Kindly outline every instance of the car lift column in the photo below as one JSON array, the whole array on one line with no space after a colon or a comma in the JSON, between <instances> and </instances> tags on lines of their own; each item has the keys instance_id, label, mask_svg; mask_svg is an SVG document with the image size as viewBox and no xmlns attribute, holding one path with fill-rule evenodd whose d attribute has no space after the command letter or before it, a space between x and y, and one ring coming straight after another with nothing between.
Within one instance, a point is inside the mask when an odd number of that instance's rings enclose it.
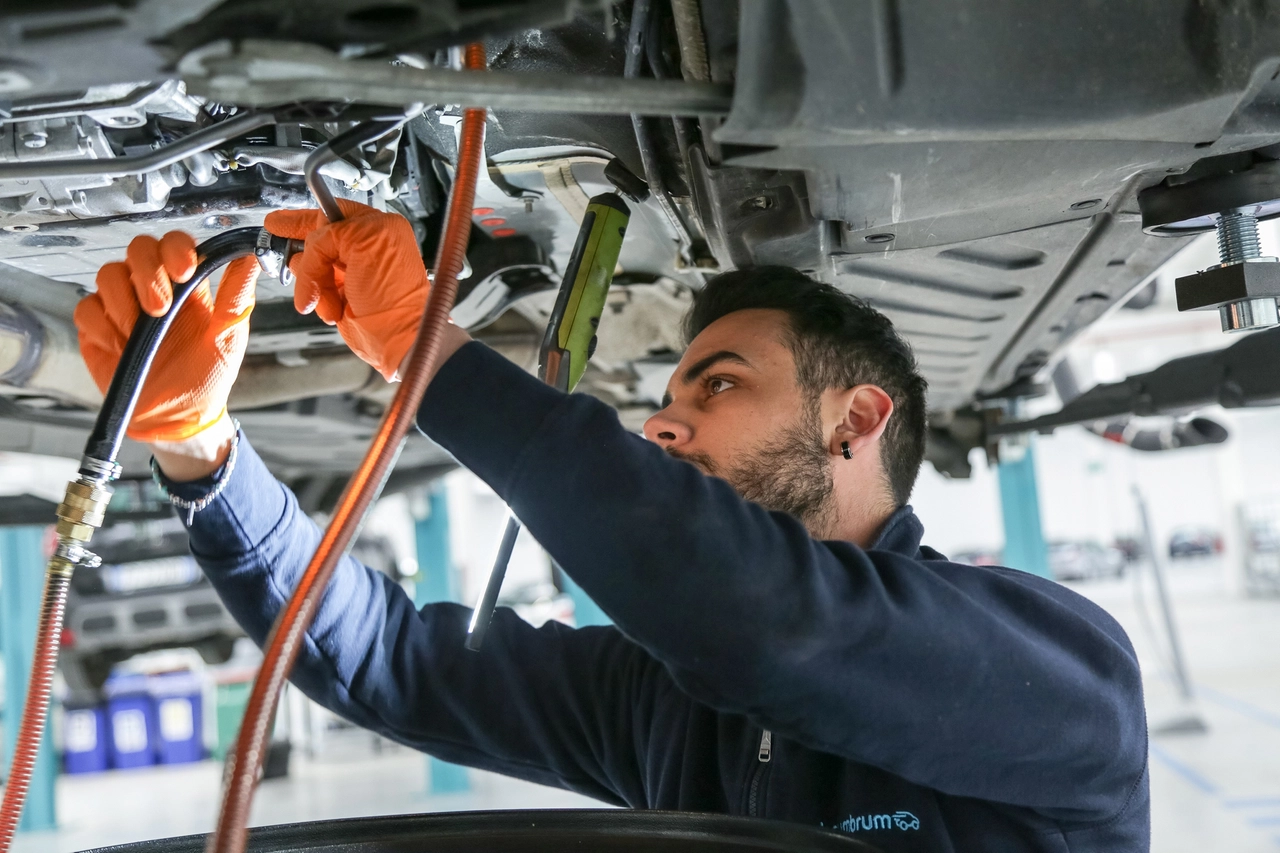
<instances>
[{"instance_id":1,"label":"car lift column","mask_svg":"<svg viewBox=\"0 0 1280 853\"><path fill-rule=\"evenodd\" d=\"M12 755L27 686L41 604L46 556L43 546L46 528L40 526L0 527L0 643L3 649L4 671L4 761ZM51 740L51 727L46 725L18 831L56 830L55 784L57 773L57 761Z\"/></svg>"},{"instance_id":2,"label":"car lift column","mask_svg":"<svg viewBox=\"0 0 1280 853\"><path fill-rule=\"evenodd\" d=\"M574 605L574 614L575 624L579 627L594 625L612 625L613 623L600 607L596 604L578 584L561 570L558 575L562 589L570 598Z\"/></svg>"},{"instance_id":3,"label":"car lift column","mask_svg":"<svg viewBox=\"0 0 1280 853\"><path fill-rule=\"evenodd\" d=\"M456 572L452 563L449 539L449 520L446 488L442 480L436 480L419 500L412 501L415 519L415 537L418 565L415 589L415 605L421 607L427 604L442 601L457 601L459 594ZM465 792L471 790L467 768L428 756L428 792L433 795Z\"/></svg>"},{"instance_id":4,"label":"car lift column","mask_svg":"<svg viewBox=\"0 0 1280 853\"><path fill-rule=\"evenodd\" d=\"M1003 565L1045 577L1051 577L1041 523L1034 450L1034 434L1001 439L998 472L1003 523L1005 534L1005 545L1001 561Z\"/></svg>"}]
</instances>

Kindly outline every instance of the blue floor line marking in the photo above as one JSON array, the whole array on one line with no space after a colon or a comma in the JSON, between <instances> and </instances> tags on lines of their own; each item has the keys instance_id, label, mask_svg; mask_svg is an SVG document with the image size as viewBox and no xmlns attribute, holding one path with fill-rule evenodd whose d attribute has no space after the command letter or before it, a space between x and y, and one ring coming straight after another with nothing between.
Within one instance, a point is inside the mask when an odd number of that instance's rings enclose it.
<instances>
[{"instance_id":1,"label":"blue floor line marking","mask_svg":"<svg viewBox=\"0 0 1280 853\"><path fill-rule=\"evenodd\" d=\"M1173 771L1204 793L1212 795L1217 794L1219 788L1198 772L1174 757L1162 748L1154 744L1149 744L1149 750L1151 755L1157 758Z\"/></svg>"},{"instance_id":2,"label":"blue floor line marking","mask_svg":"<svg viewBox=\"0 0 1280 853\"><path fill-rule=\"evenodd\" d=\"M1265 797L1239 798L1227 799L1223 801L1223 806L1229 809L1241 809L1275 807L1280 807L1280 796L1276 797Z\"/></svg>"},{"instance_id":3,"label":"blue floor line marking","mask_svg":"<svg viewBox=\"0 0 1280 853\"><path fill-rule=\"evenodd\" d=\"M1197 684L1195 689L1198 693L1213 702L1236 711L1272 727L1280 728L1280 714L1268 710L1241 699L1231 696L1213 688Z\"/></svg>"}]
</instances>

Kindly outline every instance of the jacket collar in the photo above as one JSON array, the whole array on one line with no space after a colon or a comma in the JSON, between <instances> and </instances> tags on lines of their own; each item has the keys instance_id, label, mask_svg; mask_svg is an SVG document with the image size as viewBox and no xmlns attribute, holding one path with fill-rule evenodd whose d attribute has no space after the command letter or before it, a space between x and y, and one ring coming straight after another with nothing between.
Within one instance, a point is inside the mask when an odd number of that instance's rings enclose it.
<instances>
[{"instance_id":1,"label":"jacket collar","mask_svg":"<svg viewBox=\"0 0 1280 853\"><path fill-rule=\"evenodd\" d=\"M921 542L924 532L923 526L910 505L905 505L895 511L885 522L868 550L881 550L893 552L917 559L921 556Z\"/></svg>"}]
</instances>

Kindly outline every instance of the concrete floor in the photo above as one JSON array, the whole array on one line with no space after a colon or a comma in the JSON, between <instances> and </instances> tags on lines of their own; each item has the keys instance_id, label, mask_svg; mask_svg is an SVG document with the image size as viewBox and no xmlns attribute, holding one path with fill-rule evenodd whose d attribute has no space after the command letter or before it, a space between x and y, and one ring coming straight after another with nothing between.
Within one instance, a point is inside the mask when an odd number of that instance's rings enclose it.
<instances>
[{"instance_id":1,"label":"concrete floor","mask_svg":"<svg viewBox=\"0 0 1280 853\"><path fill-rule=\"evenodd\" d=\"M1153 850L1159 853L1202 853L1209 850L1229 850L1238 853L1280 850L1280 599L1244 599L1231 590L1220 563L1204 560L1173 563L1169 572L1175 616L1196 697L1192 704L1181 700L1173 678L1168 647L1153 587L1144 571L1140 598L1135 578L1071 585L1112 613L1128 631L1143 665L1151 743ZM1200 717L1209 727L1204 734L1157 734L1160 727L1191 715Z\"/></svg>"},{"instance_id":2,"label":"concrete floor","mask_svg":"<svg viewBox=\"0 0 1280 853\"><path fill-rule=\"evenodd\" d=\"M603 804L574 794L472 770L470 793L428 796L426 760L421 754L384 742L380 754L373 754L369 734L352 731L329 735L324 756L309 760L294 753L289 777L262 783L255 801L252 824L263 825L322 819L425 812L523 808L599 808ZM147 839L208 832L212 828L219 801L222 765L216 761L65 777L58 779L58 831L19 834L13 846L14 853L63 853Z\"/></svg>"},{"instance_id":3,"label":"concrete floor","mask_svg":"<svg viewBox=\"0 0 1280 853\"><path fill-rule=\"evenodd\" d=\"M1073 586L1112 612L1127 629L1142 659L1147 685L1148 715L1152 729L1190 714L1199 715L1209 727L1205 734L1157 735L1152 737L1153 849L1159 853L1202 853L1207 850L1270 851L1280 849L1280 599L1249 601L1228 590L1221 565L1200 560L1171 567L1174 608L1198 698L1191 706L1180 700L1170 673L1165 637L1150 579L1144 572L1141 597L1134 577ZM365 815L500 808L593 807L600 805L580 796L474 772L471 793L442 796L427 795L424 757L395 746L373 756L368 735L354 731L331 739L324 756L310 760L296 754L290 779L264 782L255 805L255 825ZM59 831L19 835L15 853L63 853L135 840L208 831L213 821L219 788L220 764L205 763L59 779Z\"/></svg>"}]
</instances>

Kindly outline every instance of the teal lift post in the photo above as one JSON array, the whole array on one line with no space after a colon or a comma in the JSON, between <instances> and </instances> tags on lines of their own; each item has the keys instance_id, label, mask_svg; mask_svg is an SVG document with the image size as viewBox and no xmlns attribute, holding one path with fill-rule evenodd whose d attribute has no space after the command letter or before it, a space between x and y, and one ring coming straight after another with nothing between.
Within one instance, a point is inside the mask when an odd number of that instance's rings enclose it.
<instances>
[{"instance_id":1,"label":"teal lift post","mask_svg":"<svg viewBox=\"0 0 1280 853\"><path fill-rule=\"evenodd\" d=\"M1035 436L1026 436L1024 441L1006 440L1001 442L998 476L1005 540L1002 562L1006 566L1049 578L1051 574L1048 565L1047 548L1042 529L1035 461Z\"/></svg>"},{"instance_id":2,"label":"teal lift post","mask_svg":"<svg viewBox=\"0 0 1280 853\"><path fill-rule=\"evenodd\" d=\"M19 722L24 705L44 584L45 556L43 546L45 528L37 526L0 527L0 643L3 649L4 669L4 763L6 767L13 752ZM58 768L51 738L50 726L46 725L18 831L56 830L56 809L55 786Z\"/></svg>"},{"instance_id":3,"label":"teal lift post","mask_svg":"<svg viewBox=\"0 0 1280 853\"><path fill-rule=\"evenodd\" d=\"M574 619L577 626L581 627L593 625L612 625L611 621L601 608L597 605L577 583L565 573L561 571L559 575L564 592L569 596L574 605Z\"/></svg>"},{"instance_id":4,"label":"teal lift post","mask_svg":"<svg viewBox=\"0 0 1280 853\"><path fill-rule=\"evenodd\" d=\"M419 607L439 601L456 601L459 597L458 581L452 562L449 541L449 521L446 491L442 482L437 481L430 488L423 501L425 513L415 513L415 534L418 568L415 587L415 604ZM428 791L432 794L462 793L470 790L470 780L467 768L428 756Z\"/></svg>"}]
</instances>

